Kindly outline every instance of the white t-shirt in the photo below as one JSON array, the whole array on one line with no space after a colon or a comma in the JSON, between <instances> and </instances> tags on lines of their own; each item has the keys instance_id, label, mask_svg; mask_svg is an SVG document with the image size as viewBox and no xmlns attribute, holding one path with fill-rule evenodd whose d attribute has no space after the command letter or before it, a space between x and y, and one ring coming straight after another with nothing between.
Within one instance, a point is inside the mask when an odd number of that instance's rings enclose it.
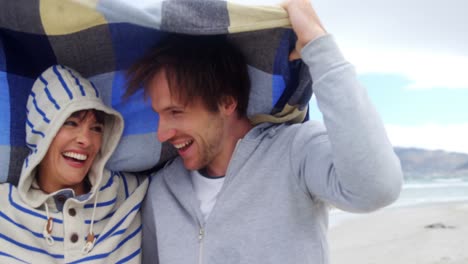
<instances>
[{"instance_id":1,"label":"white t-shirt","mask_svg":"<svg viewBox=\"0 0 468 264\"><path fill-rule=\"evenodd\" d=\"M202 175L199 171L192 171L192 181L195 193L200 203L200 208L202 213L205 220L205 222L208 218L217 200L217 196L223 185L225 177L224 176L220 177L211 177Z\"/></svg>"}]
</instances>

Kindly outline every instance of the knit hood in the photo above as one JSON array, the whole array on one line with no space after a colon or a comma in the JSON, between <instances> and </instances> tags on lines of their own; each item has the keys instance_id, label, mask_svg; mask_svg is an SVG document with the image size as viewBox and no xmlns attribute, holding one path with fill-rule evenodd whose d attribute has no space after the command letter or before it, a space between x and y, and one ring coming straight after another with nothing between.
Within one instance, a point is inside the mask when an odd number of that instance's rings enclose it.
<instances>
[{"instance_id":1,"label":"knit hood","mask_svg":"<svg viewBox=\"0 0 468 264\"><path fill-rule=\"evenodd\" d=\"M122 134L124 124L122 116L118 112L107 106L102 102L99 92L91 82L84 78L77 72L67 67L60 65L54 65L41 74L34 83L27 102L26 137L26 143L30 150L29 154L24 161L18 187L20 195L24 202L32 207L36 208L42 205L50 195L45 194L33 186L37 168L47 152L55 136L66 120L71 114L77 111L89 109L95 109L106 113L103 135L102 145L87 175L92 186L90 200L95 194L97 189L101 184L105 164L110 157L117 145Z\"/></svg>"}]
</instances>

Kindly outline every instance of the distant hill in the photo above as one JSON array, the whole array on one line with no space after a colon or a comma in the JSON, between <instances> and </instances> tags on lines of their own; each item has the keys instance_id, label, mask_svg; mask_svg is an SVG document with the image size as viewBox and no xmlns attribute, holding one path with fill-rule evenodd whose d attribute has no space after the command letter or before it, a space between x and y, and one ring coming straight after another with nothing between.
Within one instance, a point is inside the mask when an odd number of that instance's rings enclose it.
<instances>
[{"instance_id":1,"label":"distant hill","mask_svg":"<svg viewBox=\"0 0 468 264\"><path fill-rule=\"evenodd\" d=\"M458 168L458 169L463 170L468 170L468 163L464 164L459 167Z\"/></svg>"},{"instance_id":2,"label":"distant hill","mask_svg":"<svg viewBox=\"0 0 468 264\"><path fill-rule=\"evenodd\" d=\"M406 178L417 178L448 177L446 178L455 177L462 177L464 176L468 177L468 154L452 152L448 152L440 150L435 151L416 148L406 148L396 147L395 151L401 161L402 167Z\"/></svg>"}]
</instances>

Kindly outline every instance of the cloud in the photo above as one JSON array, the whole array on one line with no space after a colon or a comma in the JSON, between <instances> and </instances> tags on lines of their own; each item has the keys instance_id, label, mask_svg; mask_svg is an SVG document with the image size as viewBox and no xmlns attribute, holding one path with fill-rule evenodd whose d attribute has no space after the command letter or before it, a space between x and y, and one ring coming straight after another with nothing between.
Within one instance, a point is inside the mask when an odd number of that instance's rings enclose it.
<instances>
[{"instance_id":1,"label":"cloud","mask_svg":"<svg viewBox=\"0 0 468 264\"><path fill-rule=\"evenodd\" d=\"M431 0L358 0L312 0L313 4L327 30L335 36L347 59L355 65L358 72L362 74L369 73L397 74L404 76L409 80L408 89L432 89L437 88L460 89L468 89L468 49L466 43L468 43L468 17L465 13L468 8L468 2L464 0L439 1ZM233 0L240 3L273 4L283 2L279 0Z\"/></svg>"},{"instance_id":2,"label":"cloud","mask_svg":"<svg viewBox=\"0 0 468 264\"><path fill-rule=\"evenodd\" d=\"M386 125L387 132L391 142L394 146L409 147L415 147L433 150L443 150L457 152L468 153L468 140L465 140L468 133L468 123L462 124L443 125L435 124L428 124L420 126L410 126L390 125Z\"/></svg>"},{"instance_id":3,"label":"cloud","mask_svg":"<svg viewBox=\"0 0 468 264\"><path fill-rule=\"evenodd\" d=\"M400 50L424 50L428 52L442 53L450 52L456 55L468 55L468 49L466 45L468 38L468 32L466 10L468 10L468 2L464 0L451 0L447 1L433 0L389 0L312 0L323 23L331 33L335 34L343 45L354 47L369 48L396 48Z\"/></svg>"},{"instance_id":4,"label":"cloud","mask_svg":"<svg viewBox=\"0 0 468 264\"><path fill-rule=\"evenodd\" d=\"M468 89L467 71L468 67L468 32L466 10L468 10L468 1L462 0L437 1L433 0L346 0L312 0L323 23L334 36L348 59L356 66L359 73L379 73L400 74L406 76L411 83L405 88L417 89L430 88L461 88Z\"/></svg>"},{"instance_id":5,"label":"cloud","mask_svg":"<svg viewBox=\"0 0 468 264\"><path fill-rule=\"evenodd\" d=\"M344 48L343 50L348 60L354 63L359 74L374 73L384 73L402 75L406 77L410 83L406 88L413 89L447 88L460 89L468 89L468 80L467 76L468 62L468 56L463 56L439 53L428 53L421 51L374 50L362 49Z\"/></svg>"}]
</instances>

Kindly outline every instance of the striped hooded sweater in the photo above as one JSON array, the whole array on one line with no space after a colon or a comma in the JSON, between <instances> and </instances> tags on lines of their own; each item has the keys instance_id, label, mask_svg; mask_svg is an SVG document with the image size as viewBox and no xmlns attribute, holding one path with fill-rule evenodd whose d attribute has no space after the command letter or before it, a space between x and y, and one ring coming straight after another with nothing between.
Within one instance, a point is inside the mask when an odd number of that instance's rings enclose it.
<instances>
[{"instance_id":1,"label":"striped hooded sweater","mask_svg":"<svg viewBox=\"0 0 468 264\"><path fill-rule=\"evenodd\" d=\"M141 225L139 209L147 188L148 180L124 173L108 171L104 166L117 145L122 134L124 123L120 114L103 103L95 86L72 69L60 65L56 65L49 68L38 77L33 86L27 102L26 143L30 151L24 162L18 187L8 183L0 184L0 263L140 263ZM70 188L47 194L40 190L35 177L38 166L46 154L51 143L66 119L74 112L86 109L95 109L106 113L103 135L102 145L88 174L88 180L91 186L89 193L78 198L73 196L65 200L62 208L55 203L62 193L74 194ZM86 241L89 233L94 234L95 239Z\"/></svg>"}]
</instances>

